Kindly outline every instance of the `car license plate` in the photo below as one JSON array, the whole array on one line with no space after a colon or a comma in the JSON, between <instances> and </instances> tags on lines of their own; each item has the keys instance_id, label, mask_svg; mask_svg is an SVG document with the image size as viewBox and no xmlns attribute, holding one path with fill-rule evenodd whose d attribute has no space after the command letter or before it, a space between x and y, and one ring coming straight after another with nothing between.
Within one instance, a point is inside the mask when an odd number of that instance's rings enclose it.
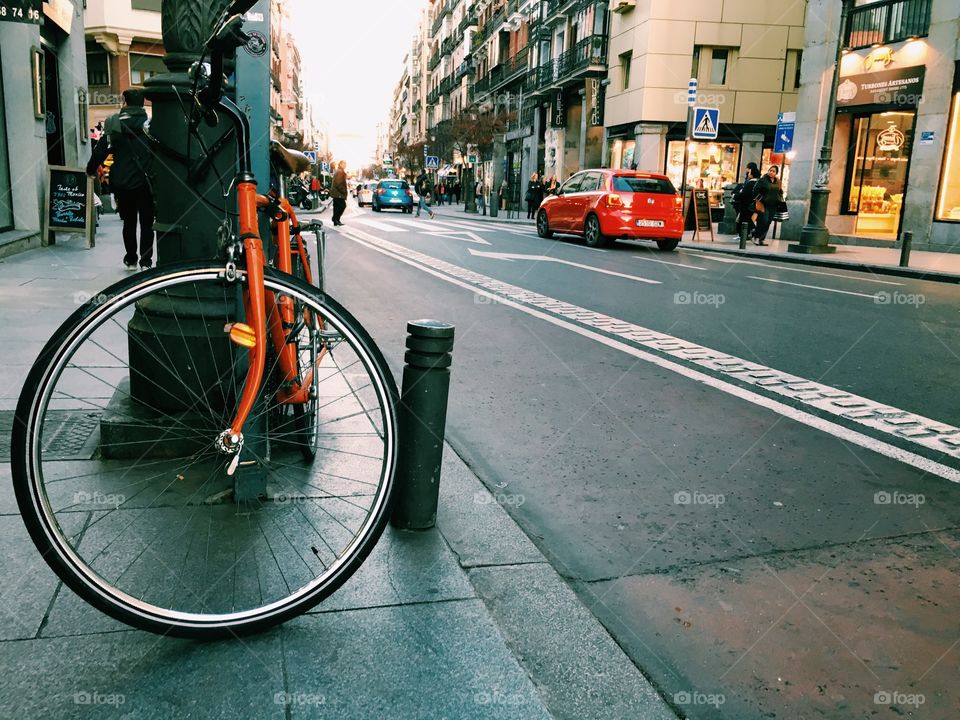
<instances>
[{"instance_id":1,"label":"car license plate","mask_svg":"<svg viewBox=\"0 0 960 720\"><path fill-rule=\"evenodd\" d=\"M635 223L639 227L664 228L664 221L658 220L639 219Z\"/></svg>"},{"instance_id":2,"label":"car license plate","mask_svg":"<svg viewBox=\"0 0 960 720\"><path fill-rule=\"evenodd\" d=\"M395 203L400 201L399 198L395 197L391 197L390 200L390 202Z\"/></svg>"}]
</instances>

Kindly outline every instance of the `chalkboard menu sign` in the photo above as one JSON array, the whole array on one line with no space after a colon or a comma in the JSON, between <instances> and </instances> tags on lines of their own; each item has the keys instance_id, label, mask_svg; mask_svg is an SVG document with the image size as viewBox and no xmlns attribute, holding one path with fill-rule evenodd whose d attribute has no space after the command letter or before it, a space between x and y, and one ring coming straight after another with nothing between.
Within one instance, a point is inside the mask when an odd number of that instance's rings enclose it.
<instances>
[{"instance_id":1,"label":"chalkboard menu sign","mask_svg":"<svg viewBox=\"0 0 960 720\"><path fill-rule=\"evenodd\" d=\"M708 231L712 242L714 237L710 205L710 194L708 190L693 189L687 204L687 213L685 225L685 229L693 229L695 233L695 239L698 240L700 231Z\"/></svg>"},{"instance_id":2,"label":"chalkboard menu sign","mask_svg":"<svg viewBox=\"0 0 960 720\"><path fill-rule=\"evenodd\" d=\"M82 233L86 236L88 247L93 247L95 226L92 178L88 177L83 169L60 166L50 166L48 174L44 237L48 244L55 243L55 231Z\"/></svg>"}]
</instances>

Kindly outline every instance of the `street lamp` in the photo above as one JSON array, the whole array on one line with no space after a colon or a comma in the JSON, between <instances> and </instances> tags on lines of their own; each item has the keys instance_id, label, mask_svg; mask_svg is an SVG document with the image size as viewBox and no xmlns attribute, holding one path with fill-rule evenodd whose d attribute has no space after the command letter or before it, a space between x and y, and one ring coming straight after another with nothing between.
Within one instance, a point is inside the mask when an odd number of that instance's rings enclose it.
<instances>
[{"instance_id":1,"label":"street lamp","mask_svg":"<svg viewBox=\"0 0 960 720\"><path fill-rule=\"evenodd\" d=\"M837 91L840 73L840 63L844 50L851 9L855 0L842 0L840 30L835 56L834 73L832 81L824 130L824 135L817 167L817 172L810 194L810 204L807 222L801 230L799 243L788 245L788 251L809 254L828 254L836 251L836 247L829 244L830 234L825 223L828 209L830 172L836 120Z\"/></svg>"}]
</instances>

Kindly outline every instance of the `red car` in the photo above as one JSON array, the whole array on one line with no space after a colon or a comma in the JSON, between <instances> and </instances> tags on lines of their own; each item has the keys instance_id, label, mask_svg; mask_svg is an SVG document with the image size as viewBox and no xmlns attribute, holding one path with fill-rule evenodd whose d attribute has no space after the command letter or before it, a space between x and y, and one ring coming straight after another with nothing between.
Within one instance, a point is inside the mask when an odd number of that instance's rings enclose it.
<instances>
[{"instance_id":1,"label":"red car","mask_svg":"<svg viewBox=\"0 0 960 720\"><path fill-rule=\"evenodd\" d=\"M618 238L654 239L661 250L674 250L679 243L683 235L682 199L666 175L626 170L597 169L581 171L569 178L559 189L557 195L546 197L537 214L537 230L540 237L549 238L555 233L583 236L587 245L600 248Z\"/></svg>"}]
</instances>

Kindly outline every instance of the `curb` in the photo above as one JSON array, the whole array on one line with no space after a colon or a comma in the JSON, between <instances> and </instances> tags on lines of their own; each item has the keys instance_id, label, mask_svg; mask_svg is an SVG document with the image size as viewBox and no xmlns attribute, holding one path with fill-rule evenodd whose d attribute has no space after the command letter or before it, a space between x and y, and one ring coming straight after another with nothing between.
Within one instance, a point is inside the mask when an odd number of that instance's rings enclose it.
<instances>
[{"instance_id":1,"label":"curb","mask_svg":"<svg viewBox=\"0 0 960 720\"><path fill-rule=\"evenodd\" d=\"M887 275L952 284L960 284L960 274L938 271L852 261L832 260L816 256L758 252L748 249L711 247L700 244L692 245L681 242L680 248L692 249L715 253L770 260L794 264L810 265Z\"/></svg>"},{"instance_id":2,"label":"curb","mask_svg":"<svg viewBox=\"0 0 960 720\"><path fill-rule=\"evenodd\" d=\"M518 218L493 217L479 213L467 213L463 211L457 211L449 213L443 209L449 206L440 206L432 205L435 214L453 218L490 222L494 222L519 225L524 226L535 227L535 221Z\"/></svg>"}]
</instances>

